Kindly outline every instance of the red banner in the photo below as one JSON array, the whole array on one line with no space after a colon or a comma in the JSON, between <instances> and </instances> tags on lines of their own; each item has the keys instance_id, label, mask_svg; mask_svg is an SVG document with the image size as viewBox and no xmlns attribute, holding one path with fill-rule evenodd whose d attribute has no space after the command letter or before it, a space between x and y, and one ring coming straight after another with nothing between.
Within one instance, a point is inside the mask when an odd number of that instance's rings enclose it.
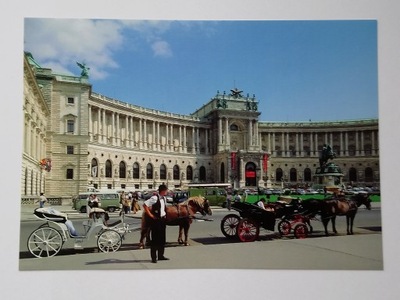
<instances>
[{"instance_id":1,"label":"red banner","mask_svg":"<svg viewBox=\"0 0 400 300\"><path fill-rule=\"evenodd\" d=\"M236 170L236 152L232 152L231 155L231 168L232 170Z\"/></svg>"},{"instance_id":2,"label":"red banner","mask_svg":"<svg viewBox=\"0 0 400 300\"><path fill-rule=\"evenodd\" d=\"M268 168L268 154L264 154L263 159L263 169L264 173L266 173Z\"/></svg>"},{"instance_id":3,"label":"red banner","mask_svg":"<svg viewBox=\"0 0 400 300\"><path fill-rule=\"evenodd\" d=\"M255 178L256 176L256 172L251 170L249 170L245 172L245 176L248 178Z\"/></svg>"}]
</instances>

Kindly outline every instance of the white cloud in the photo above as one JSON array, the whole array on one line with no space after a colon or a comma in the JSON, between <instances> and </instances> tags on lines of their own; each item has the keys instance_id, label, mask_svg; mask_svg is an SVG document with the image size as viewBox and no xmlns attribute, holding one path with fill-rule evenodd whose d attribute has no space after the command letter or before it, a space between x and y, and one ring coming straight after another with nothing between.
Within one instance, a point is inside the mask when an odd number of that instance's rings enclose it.
<instances>
[{"instance_id":1,"label":"white cloud","mask_svg":"<svg viewBox=\"0 0 400 300\"><path fill-rule=\"evenodd\" d=\"M167 57L171 57L172 56L172 52L169 45L166 41L157 41L153 43L151 47L155 56Z\"/></svg>"},{"instance_id":2,"label":"white cloud","mask_svg":"<svg viewBox=\"0 0 400 300\"><path fill-rule=\"evenodd\" d=\"M103 78L106 74L104 70L108 68L114 68L118 67L117 62L113 59L112 54L123 44L122 28L122 24L118 22L105 20L61 19L25 19L25 50L31 52L36 60L41 64L46 64L45 67L57 66L57 70L63 70L63 74L68 70L73 70L75 74L80 72L76 68L76 61L85 62L91 69L90 76L95 79Z\"/></svg>"}]
</instances>

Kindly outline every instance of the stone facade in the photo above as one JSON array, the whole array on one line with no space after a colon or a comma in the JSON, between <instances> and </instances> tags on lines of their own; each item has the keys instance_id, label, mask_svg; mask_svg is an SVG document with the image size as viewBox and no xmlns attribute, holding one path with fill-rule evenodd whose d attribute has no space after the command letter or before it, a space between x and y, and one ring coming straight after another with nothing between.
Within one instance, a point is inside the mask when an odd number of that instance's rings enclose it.
<instances>
[{"instance_id":1,"label":"stone facade","mask_svg":"<svg viewBox=\"0 0 400 300\"><path fill-rule=\"evenodd\" d=\"M231 183L234 187L298 185L312 184L320 150L324 143L330 144L338 156L334 162L342 168L346 183L375 186L379 186L379 155L378 120L365 120L326 122L259 122L258 100L253 96L242 96L242 91L234 89L229 93L217 94L191 115L181 115L137 106L92 92L87 77L66 76L52 73L51 69L44 69L37 65L32 58L29 66L25 65L25 77L32 76L25 81L26 98L36 100L30 105L41 109L42 126L40 130L42 153L35 155L24 153L23 174L31 172L32 167L27 166L29 160L34 166L41 157L51 158L52 170L44 173L37 165L32 178L40 177L42 182L39 188L33 188L29 175L22 176L22 195L33 195L44 189L47 194L58 196L70 196L94 187L100 189L153 189L163 182L171 188L184 188L190 183ZM27 146L32 138L26 133L32 131L32 124L28 122L30 114L26 112L24 134ZM30 111L25 104L24 111Z\"/></svg>"}]
</instances>

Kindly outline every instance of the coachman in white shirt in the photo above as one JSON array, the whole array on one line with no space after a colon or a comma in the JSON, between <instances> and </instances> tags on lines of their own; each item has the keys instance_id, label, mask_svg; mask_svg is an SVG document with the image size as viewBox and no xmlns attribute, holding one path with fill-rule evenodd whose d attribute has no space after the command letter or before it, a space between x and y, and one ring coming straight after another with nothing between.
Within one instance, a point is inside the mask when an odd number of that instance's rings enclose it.
<instances>
[{"instance_id":1,"label":"coachman in white shirt","mask_svg":"<svg viewBox=\"0 0 400 300\"><path fill-rule=\"evenodd\" d=\"M165 196L168 190L167 185L161 184L158 189L158 194L154 195L144 202L143 208L145 213L151 218L151 222L150 226L151 232L151 249L150 251L152 262L157 264L157 260L170 260L164 256L165 245L166 241L166 201Z\"/></svg>"}]
</instances>

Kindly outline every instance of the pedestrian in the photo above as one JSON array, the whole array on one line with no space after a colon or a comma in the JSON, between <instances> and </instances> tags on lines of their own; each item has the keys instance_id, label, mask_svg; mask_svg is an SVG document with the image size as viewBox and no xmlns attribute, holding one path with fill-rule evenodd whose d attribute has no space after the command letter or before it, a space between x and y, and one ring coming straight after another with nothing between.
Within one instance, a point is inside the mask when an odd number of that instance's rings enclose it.
<instances>
[{"instance_id":1,"label":"pedestrian","mask_svg":"<svg viewBox=\"0 0 400 300\"><path fill-rule=\"evenodd\" d=\"M140 210L139 204L138 203L138 199L139 201L138 196L136 192L132 194L131 210L133 214L136 214L138 210Z\"/></svg>"},{"instance_id":2,"label":"pedestrian","mask_svg":"<svg viewBox=\"0 0 400 300\"><path fill-rule=\"evenodd\" d=\"M235 202L241 202L241 197L239 193L236 193L235 197L234 201L235 199Z\"/></svg>"},{"instance_id":3,"label":"pedestrian","mask_svg":"<svg viewBox=\"0 0 400 300\"><path fill-rule=\"evenodd\" d=\"M40 209L41 208L43 208L45 203L47 202L47 199L44 195L44 193L40 193L39 202Z\"/></svg>"},{"instance_id":4,"label":"pedestrian","mask_svg":"<svg viewBox=\"0 0 400 300\"><path fill-rule=\"evenodd\" d=\"M129 214L131 202L130 201L129 195L127 194L125 194L124 199L123 197L122 202L123 210L125 214Z\"/></svg>"},{"instance_id":5,"label":"pedestrian","mask_svg":"<svg viewBox=\"0 0 400 300\"><path fill-rule=\"evenodd\" d=\"M231 210L232 194L230 193L229 192L226 198L227 203L227 207L229 211Z\"/></svg>"},{"instance_id":6,"label":"pedestrian","mask_svg":"<svg viewBox=\"0 0 400 300\"><path fill-rule=\"evenodd\" d=\"M168 190L167 185L161 184L158 189L158 193L154 195L144 202L143 206L144 212L150 219L151 241L151 247L150 252L152 263L157 263L157 257L159 261L160 260L170 260L164 256L166 237L166 201L165 196Z\"/></svg>"}]
</instances>

